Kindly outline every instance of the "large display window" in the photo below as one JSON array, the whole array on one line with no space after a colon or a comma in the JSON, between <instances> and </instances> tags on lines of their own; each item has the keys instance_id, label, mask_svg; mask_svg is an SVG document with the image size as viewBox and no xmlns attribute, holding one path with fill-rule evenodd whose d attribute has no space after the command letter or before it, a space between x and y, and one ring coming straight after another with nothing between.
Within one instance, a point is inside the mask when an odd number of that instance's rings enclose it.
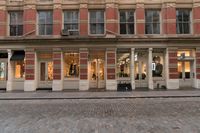
<instances>
[{"instance_id":1,"label":"large display window","mask_svg":"<svg viewBox=\"0 0 200 133\"><path fill-rule=\"evenodd\" d=\"M6 63L4 62L0 62L0 81L6 80Z\"/></svg>"},{"instance_id":2,"label":"large display window","mask_svg":"<svg viewBox=\"0 0 200 133\"><path fill-rule=\"evenodd\" d=\"M24 60L19 60L21 61L15 61L15 76L14 74L15 79L21 79L25 77L25 67L24 69L25 63L24 65Z\"/></svg>"},{"instance_id":3,"label":"large display window","mask_svg":"<svg viewBox=\"0 0 200 133\"><path fill-rule=\"evenodd\" d=\"M122 50L118 50L117 53L117 74L118 78L126 77L130 77L130 52L129 50L125 50L121 49Z\"/></svg>"},{"instance_id":4,"label":"large display window","mask_svg":"<svg viewBox=\"0 0 200 133\"><path fill-rule=\"evenodd\" d=\"M78 78L79 76L79 53L77 52L66 52L68 53L64 53L64 77L67 78Z\"/></svg>"}]
</instances>

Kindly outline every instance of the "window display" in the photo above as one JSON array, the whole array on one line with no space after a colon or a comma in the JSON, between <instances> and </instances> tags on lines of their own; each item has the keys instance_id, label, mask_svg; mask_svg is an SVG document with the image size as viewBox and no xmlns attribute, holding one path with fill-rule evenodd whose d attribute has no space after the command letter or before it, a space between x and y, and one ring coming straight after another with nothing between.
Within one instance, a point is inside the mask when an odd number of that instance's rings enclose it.
<instances>
[{"instance_id":1,"label":"window display","mask_svg":"<svg viewBox=\"0 0 200 133\"><path fill-rule=\"evenodd\" d=\"M159 56L154 56L153 58L152 67L152 71L153 77L162 77L163 69L163 60L161 63L161 57Z\"/></svg>"},{"instance_id":2,"label":"window display","mask_svg":"<svg viewBox=\"0 0 200 133\"><path fill-rule=\"evenodd\" d=\"M64 77L67 78L72 78L79 77L79 53L65 53L64 56Z\"/></svg>"},{"instance_id":3,"label":"window display","mask_svg":"<svg viewBox=\"0 0 200 133\"><path fill-rule=\"evenodd\" d=\"M17 79L24 78L25 74L24 63L24 61L16 61L15 64L15 78Z\"/></svg>"},{"instance_id":4,"label":"window display","mask_svg":"<svg viewBox=\"0 0 200 133\"><path fill-rule=\"evenodd\" d=\"M0 62L0 80L5 80L6 78L6 66L5 62Z\"/></svg>"},{"instance_id":5,"label":"window display","mask_svg":"<svg viewBox=\"0 0 200 133\"><path fill-rule=\"evenodd\" d=\"M127 51L118 51L117 54L117 76L120 77L130 77L130 53L127 49Z\"/></svg>"}]
</instances>

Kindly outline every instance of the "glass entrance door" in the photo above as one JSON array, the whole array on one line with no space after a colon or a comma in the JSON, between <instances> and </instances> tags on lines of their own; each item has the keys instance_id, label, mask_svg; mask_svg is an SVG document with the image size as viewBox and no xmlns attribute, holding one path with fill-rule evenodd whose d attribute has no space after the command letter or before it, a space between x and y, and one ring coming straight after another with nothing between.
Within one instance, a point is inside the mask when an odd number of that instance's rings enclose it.
<instances>
[{"instance_id":1,"label":"glass entrance door","mask_svg":"<svg viewBox=\"0 0 200 133\"><path fill-rule=\"evenodd\" d=\"M143 52L139 53L140 52L136 53L135 58L135 66L134 70L135 72L135 76L136 88L148 88L147 67L147 54Z\"/></svg>"},{"instance_id":2,"label":"glass entrance door","mask_svg":"<svg viewBox=\"0 0 200 133\"><path fill-rule=\"evenodd\" d=\"M104 72L104 60L102 59L93 59L90 63L90 69L89 67L90 75L90 88L105 88Z\"/></svg>"},{"instance_id":3,"label":"glass entrance door","mask_svg":"<svg viewBox=\"0 0 200 133\"><path fill-rule=\"evenodd\" d=\"M42 88L50 88L52 87L53 73L53 62L51 61L41 61L40 64L40 83L39 87Z\"/></svg>"},{"instance_id":4,"label":"glass entrance door","mask_svg":"<svg viewBox=\"0 0 200 133\"><path fill-rule=\"evenodd\" d=\"M193 68L193 61L179 61L178 64L178 70L179 76L180 88L188 87L192 87L193 80L194 76L194 72L192 68Z\"/></svg>"}]
</instances>

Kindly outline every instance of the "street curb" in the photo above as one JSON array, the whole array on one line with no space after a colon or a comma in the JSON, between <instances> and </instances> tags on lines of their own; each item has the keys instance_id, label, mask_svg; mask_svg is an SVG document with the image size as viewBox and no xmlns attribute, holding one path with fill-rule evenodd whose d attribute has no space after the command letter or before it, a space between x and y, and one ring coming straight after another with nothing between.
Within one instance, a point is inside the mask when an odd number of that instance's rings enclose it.
<instances>
[{"instance_id":1,"label":"street curb","mask_svg":"<svg viewBox=\"0 0 200 133\"><path fill-rule=\"evenodd\" d=\"M133 97L65 97L61 98L55 97L56 98L47 97L43 97L45 98L40 97L36 98L37 97L23 98L0 98L0 100L3 100L1 101L6 100L63 100L67 99L65 100L69 99L67 100L73 99L71 100L76 99L84 99L82 100L87 99L103 99L101 100L106 99L138 99L153 98L155 99L160 98L196 98L200 97L200 96L137 96Z\"/></svg>"}]
</instances>

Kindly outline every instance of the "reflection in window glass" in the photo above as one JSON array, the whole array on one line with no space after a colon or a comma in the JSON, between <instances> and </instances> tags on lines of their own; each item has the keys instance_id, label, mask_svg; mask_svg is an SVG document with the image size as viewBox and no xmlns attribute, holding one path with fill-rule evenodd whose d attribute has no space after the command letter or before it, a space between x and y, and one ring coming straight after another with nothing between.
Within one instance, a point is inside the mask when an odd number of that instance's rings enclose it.
<instances>
[{"instance_id":1,"label":"reflection in window glass","mask_svg":"<svg viewBox=\"0 0 200 133\"><path fill-rule=\"evenodd\" d=\"M153 57L152 68L153 77L162 77L163 75L162 76L163 72L163 57L159 56L157 56L157 55Z\"/></svg>"},{"instance_id":2,"label":"reflection in window glass","mask_svg":"<svg viewBox=\"0 0 200 133\"><path fill-rule=\"evenodd\" d=\"M20 11L16 12L17 11L13 12L10 12L10 36L19 36L23 35L23 12L18 12Z\"/></svg>"},{"instance_id":3,"label":"reflection in window glass","mask_svg":"<svg viewBox=\"0 0 200 133\"><path fill-rule=\"evenodd\" d=\"M118 51L117 52L117 76L120 77L130 77L130 53L127 49L127 51L122 51L124 50L120 51L120 50Z\"/></svg>"},{"instance_id":4,"label":"reflection in window glass","mask_svg":"<svg viewBox=\"0 0 200 133\"><path fill-rule=\"evenodd\" d=\"M25 74L24 63L24 61L15 61L15 78L17 79L24 78Z\"/></svg>"},{"instance_id":5,"label":"reflection in window glass","mask_svg":"<svg viewBox=\"0 0 200 133\"><path fill-rule=\"evenodd\" d=\"M134 34L134 11L130 10L121 10L120 13L120 34Z\"/></svg>"},{"instance_id":6,"label":"reflection in window glass","mask_svg":"<svg viewBox=\"0 0 200 133\"><path fill-rule=\"evenodd\" d=\"M52 11L39 11L39 35L52 35L53 31L53 16Z\"/></svg>"},{"instance_id":7,"label":"reflection in window glass","mask_svg":"<svg viewBox=\"0 0 200 133\"><path fill-rule=\"evenodd\" d=\"M78 31L78 11L64 11L64 29L68 30L77 31Z\"/></svg>"},{"instance_id":8,"label":"reflection in window glass","mask_svg":"<svg viewBox=\"0 0 200 133\"><path fill-rule=\"evenodd\" d=\"M145 33L148 34L160 34L160 18L159 11L157 10L146 10L145 15Z\"/></svg>"},{"instance_id":9,"label":"reflection in window glass","mask_svg":"<svg viewBox=\"0 0 200 133\"><path fill-rule=\"evenodd\" d=\"M177 34L189 34L190 32L190 22L191 24L190 19L190 10L188 9L178 9L176 12L176 28Z\"/></svg>"},{"instance_id":10,"label":"reflection in window glass","mask_svg":"<svg viewBox=\"0 0 200 133\"><path fill-rule=\"evenodd\" d=\"M64 77L67 78L75 78L79 77L79 53L65 53L64 56Z\"/></svg>"},{"instance_id":11,"label":"reflection in window glass","mask_svg":"<svg viewBox=\"0 0 200 133\"><path fill-rule=\"evenodd\" d=\"M6 66L5 62L0 62L0 80L5 80L6 78Z\"/></svg>"},{"instance_id":12,"label":"reflection in window glass","mask_svg":"<svg viewBox=\"0 0 200 133\"><path fill-rule=\"evenodd\" d=\"M104 11L100 10L92 10L94 11L90 11L90 34L104 34Z\"/></svg>"}]
</instances>

